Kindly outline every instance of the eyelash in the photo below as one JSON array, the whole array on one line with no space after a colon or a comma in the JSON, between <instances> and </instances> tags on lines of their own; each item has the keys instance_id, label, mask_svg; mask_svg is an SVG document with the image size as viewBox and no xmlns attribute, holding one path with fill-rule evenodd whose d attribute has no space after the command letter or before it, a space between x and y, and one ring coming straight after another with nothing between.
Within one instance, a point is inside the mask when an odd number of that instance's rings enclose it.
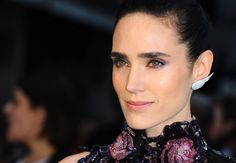
<instances>
[{"instance_id":1,"label":"eyelash","mask_svg":"<svg viewBox=\"0 0 236 163\"><path fill-rule=\"evenodd\" d=\"M124 59L119 58L115 58L113 59L112 60L114 65L118 68L125 66L128 66L127 60L126 62Z\"/></svg>"},{"instance_id":2,"label":"eyelash","mask_svg":"<svg viewBox=\"0 0 236 163\"><path fill-rule=\"evenodd\" d=\"M154 60L150 60L147 65L147 67L156 69L159 68L163 67L166 63L162 60L158 59L152 59ZM113 64L118 68L120 68L124 66L128 66L128 62L123 59L119 58L112 58Z\"/></svg>"},{"instance_id":3,"label":"eyelash","mask_svg":"<svg viewBox=\"0 0 236 163\"><path fill-rule=\"evenodd\" d=\"M154 69L159 68L160 68L164 66L166 63L163 61L159 59L155 59L148 62L148 67L152 68L156 68Z\"/></svg>"}]
</instances>

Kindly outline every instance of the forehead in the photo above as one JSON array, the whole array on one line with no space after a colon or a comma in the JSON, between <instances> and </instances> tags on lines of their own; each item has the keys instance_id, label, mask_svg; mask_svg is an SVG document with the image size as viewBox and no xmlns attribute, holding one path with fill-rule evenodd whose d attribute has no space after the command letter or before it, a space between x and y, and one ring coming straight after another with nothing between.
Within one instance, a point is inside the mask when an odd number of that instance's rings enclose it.
<instances>
[{"instance_id":1,"label":"forehead","mask_svg":"<svg viewBox=\"0 0 236 163\"><path fill-rule=\"evenodd\" d=\"M182 49L183 51L186 48L184 44L180 43L179 38L177 31L174 26L168 24L166 18L159 18L148 14L142 13L133 13L127 15L119 20L116 26L113 37L113 50L126 51L132 50L131 51L135 50L139 53L150 51L154 51L158 50L161 52L169 53L171 54Z\"/></svg>"}]
</instances>

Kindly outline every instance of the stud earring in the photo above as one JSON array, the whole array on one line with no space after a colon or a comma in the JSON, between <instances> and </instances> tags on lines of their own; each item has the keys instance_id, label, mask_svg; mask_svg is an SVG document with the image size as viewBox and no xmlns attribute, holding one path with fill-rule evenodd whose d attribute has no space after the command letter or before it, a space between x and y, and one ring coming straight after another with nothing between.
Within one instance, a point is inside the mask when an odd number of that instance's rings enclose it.
<instances>
[{"instance_id":1,"label":"stud earring","mask_svg":"<svg viewBox=\"0 0 236 163\"><path fill-rule=\"evenodd\" d=\"M196 90L201 88L212 76L214 73L212 73L212 74L205 78L195 82L192 84L192 90Z\"/></svg>"}]
</instances>

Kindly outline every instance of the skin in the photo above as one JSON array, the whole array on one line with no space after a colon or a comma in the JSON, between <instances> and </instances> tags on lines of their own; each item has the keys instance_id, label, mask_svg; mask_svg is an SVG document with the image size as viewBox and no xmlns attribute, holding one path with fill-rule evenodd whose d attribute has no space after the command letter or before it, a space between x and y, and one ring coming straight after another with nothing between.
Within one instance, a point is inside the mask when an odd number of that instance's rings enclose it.
<instances>
[{"instance_id":1,"label":"skin","mask_svg":"<svg viewBox=\"0 0 236 163\"><path fill-rule=\"evenodd\" d=\"M25 93L21 90L20 89L16 89L13 96L14 96L12 101L10 101L5 105L4 112L7 118L9 126L8 128L7 137L9 141L22 141L24 142L30 139L31 139L40 133L42 127L43 119L43 114L41 114L42 111L36 109L32 109L29 99Z\"/></svg>"},{"instance_id":2,"label":"skin","mask_svg":"<svg viewBox=\"0 0 236 163\"><path fill-rule=\"evenodd\" d=\"M16 89L13 96L13 100L7 103L4 108L4 113L7 119L8 123L7 138L9 142L19 142L23 143L28 147L30 152L25 158L25 162L28 163L37 161L43 158L48 158L54 154L55 150L53 146L49 142L47 138L43 136L39 136L42 130L44 123L46 115L44 109L40 106L33 108L27 95L20 89Z\"/></svg>"},{"instance_id":3,"label":"skin","mask_svg":"<svg viewBox=\"0 0 236 163\"><path fill-rule=\"evenodd\" d=\"M131 128L138 129L145 129L148 137L156 136L162 133L163 127L177 121L191 121L190 102L191 95L192 93L191 86L194 82L204 78L209 75L213 59L213 53L208 50L202 53L195 63L190 63L188 59L188 50L186 44L182 43L178 40L179 36L174 26L166 20L142 13L131 13L120 19L116 26L113 37L113 43L111 56L113 61L113 85L118 96L123 113L128 124ZM80 158L84 157L84 154L79 154L63 160L59 163L69 163L74 157L76 161Z\"/></svg>"},{"instance_id":4,"label":"skin","mask_svg":"<svg viewBox=\"0 0 236 163\"><path fill-rule=\"evenodd\" d=\"M123 55L127 58L117 62L116 64L114 60L113 73L113 84L119 99L123 113L128 124L131 128L138 129L146 129L148 136L156 136L160 134L164 125L169 124L175 121L191 119L190 108L190 102L192 78L192 71L191 71L187 56L187 49L185 44L179 44L178 35L176 31L173 27L169 27L159 19L151 16L140 13L130 14L119 21L115 30L113 38L112 56L113 60L118 59L117 54ZM135 102L139 101L144 102L152 102L148 105L144 105L139 109L133 109L134 105L129 105L130 101ZM155 53L162 53L166 55L157 56L153 58L144 57L140 57L141 54L150 52ZM121 66L117 66L119 63Z\"/></svg>"}]
</instances>

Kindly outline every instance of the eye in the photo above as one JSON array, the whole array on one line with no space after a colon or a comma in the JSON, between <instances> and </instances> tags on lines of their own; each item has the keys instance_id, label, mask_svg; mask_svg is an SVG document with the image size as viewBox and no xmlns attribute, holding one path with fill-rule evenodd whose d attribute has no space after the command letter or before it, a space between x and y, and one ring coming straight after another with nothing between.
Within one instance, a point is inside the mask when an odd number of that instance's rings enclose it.
<instances>
[{"instance_id":1,"label":"eye","mask_svg":"<svg viewBox=\"0 0 236 163\"><path fill-rule=\"evenodd\" d=\"M118 68L125 66L128 66L127 60L126 62L124 59L118 58L112 58L113 64Z\"/></svg>"},{"instance_id":2,"label":"eye","mask_svg":"<svg viewBox=\"0 0 236 163\"><path fill-rule=\"evenodd\" d=\"M153 68L159 68L164 66L165 64L165 62L161 60L156 59L154 60L149 61L148 66L148 67Z\"/></svg>"},{"instance_id":3,"label":"eye","mask_svg":"<svg viewBox=\"0 0 236 163\"><path fill-rule=\"evenodd\" d=\"M18 104L18 102L16 98L14 98L10 101L13 106L17 106Z\"/></svg>"}]
</instances>

